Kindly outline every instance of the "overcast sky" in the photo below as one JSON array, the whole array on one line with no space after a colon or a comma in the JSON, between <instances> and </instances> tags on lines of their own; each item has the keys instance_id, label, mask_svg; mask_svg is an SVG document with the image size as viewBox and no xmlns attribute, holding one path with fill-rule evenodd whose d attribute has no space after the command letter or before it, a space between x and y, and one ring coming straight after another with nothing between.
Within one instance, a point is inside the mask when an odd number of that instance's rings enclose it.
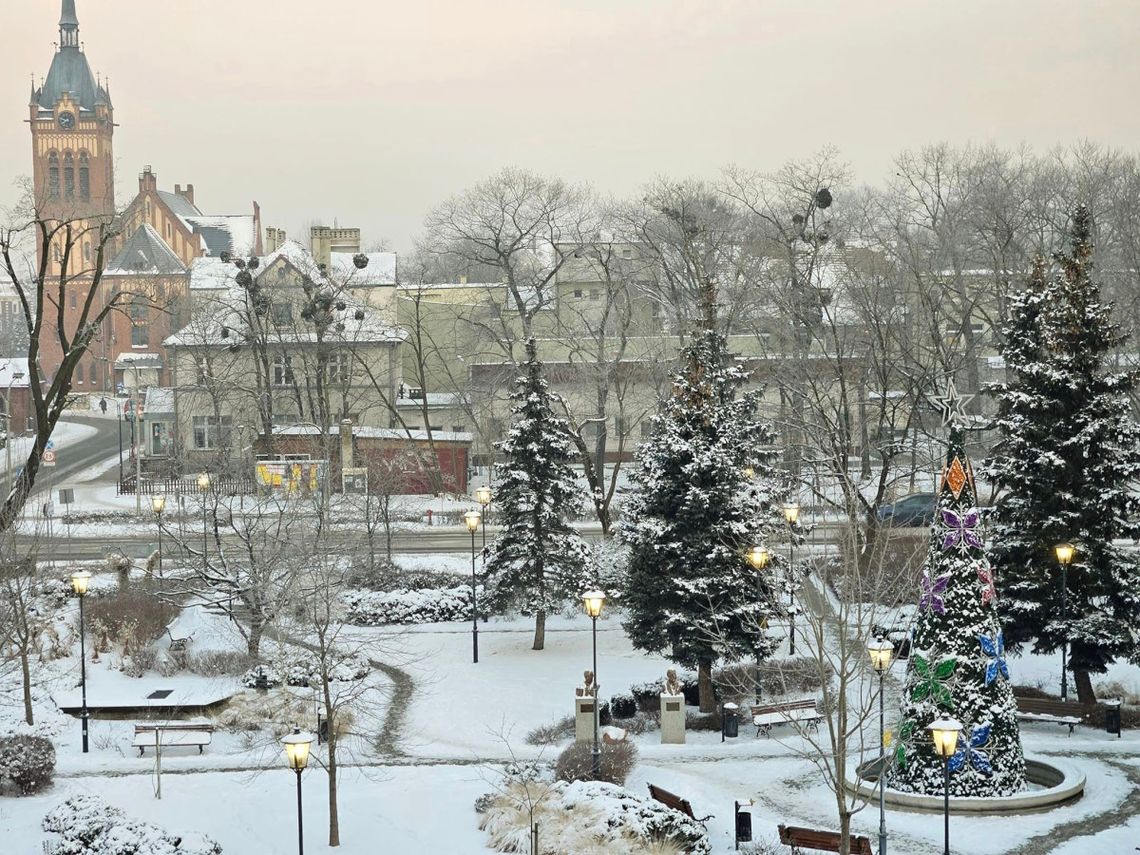
<instances>
[{"instance_id":1,"label":"overcast sky","mask_svg":"<svg viewBox=\"0 0 1140 855\"><path fill-rule=\"evenodd\" d=\"M142 165L153 164L162 187L193 182L199 207L208 213L242 213L257 199L266 225L284 226L296 238L315 220L362 227L366 245L382 240L405 251L434 203L506 165L524 166L625 196L658 174L710 176L729 163L766 171L829 142L837 146L862 182L880 182L899 150L939 140L1048 147L1083 137L1134 151L1140 146L1140 49L1140 3L1129 0L552 0L174 0L77 0L80 32L93 68L110 78L115 107L118 202L130 201ZM60 0L4 0L0 66L0 204L13 199L12 179L30 174L30 142L26 124L30 75L46 75L57 35Z\"/></svg>"}]
</instances>

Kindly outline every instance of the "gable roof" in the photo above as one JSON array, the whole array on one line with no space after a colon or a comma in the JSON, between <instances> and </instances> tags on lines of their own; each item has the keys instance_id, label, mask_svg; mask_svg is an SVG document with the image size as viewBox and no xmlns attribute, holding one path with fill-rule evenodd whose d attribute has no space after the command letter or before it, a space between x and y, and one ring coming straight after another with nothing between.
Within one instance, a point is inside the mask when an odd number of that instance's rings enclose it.
<instances>
[{"instance_id":1,"label":"gable roof","mask_svg":"<svg viewBox=\"0 0 1140 855\"><path fill-rule=\"evenodd\" d=\"M157 194L161 200L169 209L173 213L181 218L191 217L201 215L201 211L183 195L169 191L157 190Z\"/></svg>"},{"instance_id":2,"label":"gable roof","mask_svg":"<svg viewBox=\"0 0 1140 855\"><path fill-rule=\"evenodd\" d=\"M223 253L244 257L253 251L255 239L255 225L253 215L224 215L218 216L196 215L188 215L182 218L200 238L203 250L210 256L219 256Z\"/></svg>"},{"instance_id":3,"label":"gable roof","mask_svg":"<svg viewBox=\"0 0 1140 855\"><path fill-rule=\"evenodd\" d=\"M134 233L107 267L106 275L171 275L184 274L187 268L149 224L143 224Z\"/></svg>"}]
</instances>

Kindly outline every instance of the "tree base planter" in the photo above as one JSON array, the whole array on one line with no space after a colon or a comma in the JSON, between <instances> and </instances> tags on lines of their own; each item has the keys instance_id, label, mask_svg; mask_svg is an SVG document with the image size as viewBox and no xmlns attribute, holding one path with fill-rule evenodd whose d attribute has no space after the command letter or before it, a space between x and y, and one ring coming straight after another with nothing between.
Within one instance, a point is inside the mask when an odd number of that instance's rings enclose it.
<instances>
[{"instance_id":1,"label":"tree base planter","mask_svg":"<svg viewBox=\"0 0 1140 855\"><path fill-rule=\"evenodd\" d=\"M1066 761L1025 756L1026 779L1035 787L1008 797L950 797L949 808L952 814L972 815L985 814L1015 814L1044 812L1079 799L1083 794L1086 782L1085 774ZM901 792L888 788L885 793L885 801L888 807L903 811L941 814L945 808L942 794L928 795ZM878 760L858 767L858 779L846 781L848 790L872 802L878 800Z\"/></svg>"}]
</instances>

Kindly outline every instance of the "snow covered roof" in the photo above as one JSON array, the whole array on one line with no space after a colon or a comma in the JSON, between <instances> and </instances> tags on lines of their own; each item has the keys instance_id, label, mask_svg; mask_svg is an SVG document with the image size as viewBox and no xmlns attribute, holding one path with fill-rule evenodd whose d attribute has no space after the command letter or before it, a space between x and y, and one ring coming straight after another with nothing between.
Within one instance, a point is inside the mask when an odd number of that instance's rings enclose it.
<instances>
[{"instance_id":1,"label":"snow covered roof","mask_svg":"<svg viewBox=\"0 0 1140 855\"><path fill-rule=\"evenodd\" d=\"M186 268L179 257L175 254L150 225L144 223L131 236L105 270L106 275L174 275L186 273Z\"/></svg>"},{"instance_id":2,"label":"snow covered roof","mask_svg":"<svg viewBox=\"0 0 1140 855\"><path fill-rule=\"evenodd\" d=\"M223 261L216 257L201 257L193 260L190 269L190 282L189 286L191 290L222 290L232 287L236 275L238 271L232 263Z\"/></svg>"},{"instance_id":3,"label":"snow covered roof","mask_svg":"<svg viewBox=\"0 0 1140 855\"><path fill-rule=\"evenodd\" d=\"M124 352L117 355L114 364L114 369L121 370L127 368L161 368L163 364L161 355L154 352Z\"/></svg>"},{"instance_id":4,"label":"snow covered roof","mask_svg":"<svg viewBox=\"0 0 1140 855\"><path fill-rule=\"evenodd\" d=\"M408 394L409 390L406 386L402 386L394 403L397 408L422 408L425 402L429 408L435 408L459 406L462 402L462 396L457 393L441 393L435 392L421 393L419 397L413 397Z\"/></svg>"},{"instance_id":5,"label":"snow covered roof","mask_svg":"<svg viewBox=\"0 0 1140 855\"><path fill-rule=\"evenodd\" d=\"M255 218L251 215L222 215L218 216L198 215L189 215L182 218L200 239L203 251L212 256L220 256L223 252L236 256L245 256L251 253L255 244Z\"/></svg>"},{"instance_id":6,"label":"snow covered roof","mask_svg":"<svg viewBox=\"0 0 1140 855\"><path fill-rule=\"evenodd\" d=\"M200 215L201 211L188 199L182 194L169 191L157 190L157 194L162 202L166 205L169 210L177 216L184 219L188 217Z\"/></svg>"},{"instance_id":7,"label":"snow covered roof","mask_svg":"<svg viewBox=\"0 0 1140 855\"><path fill-rule=\"evenodd\" d=\"M451 283L401 283L397 286L403 291L428 291L446 289L504 289L507 285L502 282L490 283L449 282Z\"/></svg>"},{"instance_id":8,"label":"snow covered roof","mask_svg":"<svg viewBox=\"0 0 1140 855\"><path fill-rule=\"evenodd\" d=\"M427 430L406 430L399 428L385 428L353 425L353 437L377 439L427 441L429 435ZM323 432L317 426L308 424L274 428L274 434L284 436L314 436ZM431 431L432 441L441 442L470 443L474 442L474 435L468 432ZM339 427L333 427L328 430L329 435L339 435Z\"/></svg>"},{"instance_id":9,"label":"snow covered roof","mask_svg":"<svg viewBox=\"0 0 1140 855\"><path fill-rule=\"evenodd\" d=\"M29 384L28 360L24 358L5 358L0 360L0 389L17 388L27 388Z\"/></svg>"},{"instance_id":10,"label":"snow covered roof","mask_svg":"<svg viewBox=\"0 0 1140 855\"><path fill-rule=\"evenodd\" d=\"M195 313L190 322L165 340L164 346L241 346L250 339L248 292L235 285L220 293ZM337 302L344 305L343 309L332 308L332 323L323 336L326 343L362 344L367 343L398 343L408 338L405 331L387 323L379 310L345 293L337 295ZM309 324L300 321L291 327L270 326L269 345L315 343L318 337Z\"/></svg>"},{"instance_id":11,"label":"snow covered roof","mask_svg":"<svg viewBox=\"0 0 1140 855\"><path fill-rule=\"evenodd\" d=\"M150 386L146 391L144 402L144 414L172 414L175 409L175 392L174 388Z\"/></svg>"},{"instance_id":12,"label":"snow covered roof","mask_svg":"<svg viewBox=\"0 0 1140 855\"><path fill-rule=\"evenodd\" d=\"M351 286L378 286L395 284L397 271L397 254L393 252L379 252L363 253L368 259L368 265L363 269L357 269L354 262L354 253L340 252L331 252L329 272L337 282Z\"/></svg>"}]
</instances>

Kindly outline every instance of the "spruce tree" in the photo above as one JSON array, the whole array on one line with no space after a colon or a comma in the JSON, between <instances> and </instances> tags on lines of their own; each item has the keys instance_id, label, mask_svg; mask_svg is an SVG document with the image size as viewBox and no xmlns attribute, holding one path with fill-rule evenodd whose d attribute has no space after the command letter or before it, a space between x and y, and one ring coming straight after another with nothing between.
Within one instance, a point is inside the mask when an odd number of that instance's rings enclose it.
<instances>
[{"instance_id":1,"label":"spruce tree","mask_svg":"<svg viewBox=\"0 0 1140 855\"><path fill-rule=\"evenodd\" d=\"M745 557L752 546L776 539L779 528L776 507L781 491L773 466L774 454L761 450L775 441L772 431L756 416L760 392L736 395L748 377L733 361L707 307L706 322L681 353L681 368L672 381L672 393L652 420L652 436L636 452L633 476L637 490L624 507L620 531L631 552L623 603L627 609L626 630L636 648L664 655L684 667L698 668L702 711L715 710L711 668L719 657L770 656L774 644L760 629L778 608L767 576L758 584L755 570Z\"/></svg>"},{"instance_id":2,"label":"spruce tree","mask_svg":"<svg viewBox=\"0 0 1140 855\"><path fill-rule=\"evenodd\" d=\"M1067 641L1079 700L1094 702L1090 673L1102 673L1117 657L1138 655L1136 628L1140 623L1140 564L1135 556L1112 545L1115 539L1140 537L1136 516L1140 503L1132 491L1140 474L1140 431L1130 412L1129 394L1137 388L1137 373L1112 369L1111 355L1127 338L1111 320L1111 307L1101 302L1099 286L1093 278L1092 220L1086 207L1073 212L1068 253L1056 253L1053 271L1038 262L1025 290L1013 297L1003 347L1008 382L993 389L999 402L996 424L1001 436L986 469L1001 493L993 539L993 559L1003 596L1000 604L1011 648L1028 644L1034 652L1053 653ZM1078 551L1068 571L1064 609L1055 545L1062 542L1074 542Z\"/></svg>"},{"instance_id":3,"label":"spruce tree","mask_svg":"<svg viewBox=\"0 0 1140 855\"><path fill-rule=\"evenodd\" d=\"M567 518L581 509L581 496L571 467L576 454L568 424L555 415L533 338L526 342L527 359L512 396L512 422L507 437L495 445L506 457L505 463L496 467L497 485L496 500L502 525L501 533L488 548L485 573L486 594L493 607L514 607L536 616L533 650L544 649L546 614L578 598L590 586L591 578L587 569L588 549Z\"/></svg>"},{"instance_id":4,"label":"spruce tree","mask_svg":"<svg viewBox=\"0 0 1140 855\"><path fill-rule=\"evenodd\" d=\"M918 610L901 702L901 719L894 747L894 764L888 771L889 786L902 791L938 795L944 791L943 760L935 753L927 726L937 719L954 718L962 724L957 753L950 759L950 793L959 796L1005 796L1025 789L1024 762L1002 630L998 617L996 587L984 547L973 470L963 449L962 432L955 419L961 417L961 402L952 388L943 400L950 429L950 441L940 485L929 550L920 585Z\"/></svg>"}]
</instances>

